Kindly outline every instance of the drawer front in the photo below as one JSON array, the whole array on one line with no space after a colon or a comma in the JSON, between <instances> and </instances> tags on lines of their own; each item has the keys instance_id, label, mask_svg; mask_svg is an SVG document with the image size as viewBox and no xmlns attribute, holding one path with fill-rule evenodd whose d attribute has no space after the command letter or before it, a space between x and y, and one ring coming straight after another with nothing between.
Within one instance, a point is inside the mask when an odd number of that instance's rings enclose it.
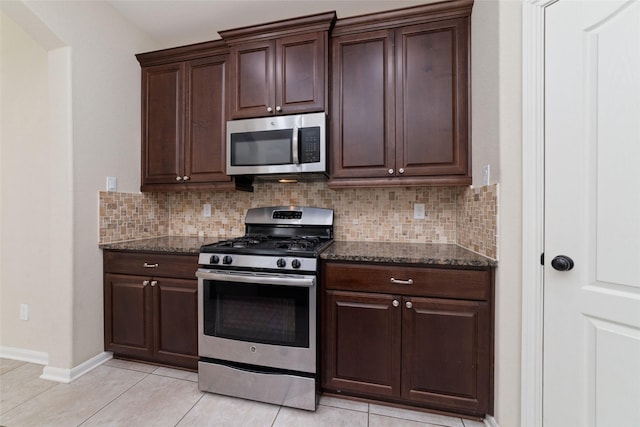
<instances>
[{"instance_id":1,"label":"drawer front","mask_svg":"<svg viewBox=\"0 0 640 427\"><path fill-rule=\"evenodd\" d=\"M491 272L487 270L471 270L422 267L394 266L347 263L338 263L326 262L323 267L325 288L329 289L389 293L399 295L420 296L488 301L490 297Z\"/></svg>"},{"instance_id":2,"label":"drawer front","mask_svg":"<svg viewBox=\"0 0 640 427\"><path fill-rule=\"evenodd\" d=\"M104 251L104 269L105 273L116 273L132 275L140 275L154 277L171 277L189 279L195 279L195 274L198 267L198 254L163 254L139 252Z\"/></svg>"}]
</instances>

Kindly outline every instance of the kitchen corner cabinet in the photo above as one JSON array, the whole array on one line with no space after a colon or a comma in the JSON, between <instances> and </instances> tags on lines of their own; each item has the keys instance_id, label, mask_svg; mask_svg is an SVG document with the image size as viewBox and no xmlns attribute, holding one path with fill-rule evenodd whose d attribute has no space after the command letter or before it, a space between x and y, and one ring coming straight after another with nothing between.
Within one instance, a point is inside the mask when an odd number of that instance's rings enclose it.
<instances>
[{"instance_id":1,"label":"kitchen corner cabinet","mask_svg":"<svg viewBox=\"0 0 640 427\"><path fill-rule=\"evenodd\" d=\"M479 417L493 413L493 269L477 270L335 262L324 262L323 267L323 333L321 381L325 391Z\"/></svg>"},{"instance_id":2,"label":"kitchen corner cabinet","mask_svg":"<svg viewBox=\"0 0 640 427\"><path fill-rule=\"evenodd\" d=\"M331 130L332 154L329 187L433 185L466 185L471 183L470 114L470 18L473 0L457 0L383 13L343 19L336 24L331 38L332 80Z\"/></svg>"},{"instance_id":3,"label":"kitchen corner cabinet","mask_svg":"<svg viewBox=\"0 0 640 427\"><path fill-rule=\"evenodd\" d=\"M197 255L174 255L133 252L104 251L104 300L105 350L114 352L115 355L190 369L197 369L198 354L197 347L197 281L194 274L197 269Z\"/></svg>"},{"instance_id":4,"label":"kitchen corner cabinet","mask_svg":"<svg viewBox=\"0 0 640 427\"><path fill-rule=\"evenodd\" d=\"M225 145L226 141L225 127L228 114L227 98L225 85L228 62L228 49L225 44L218 41L136 55L142 70L142 191L166 191L213 189L220 187L224 189L232 188L232 178L226 175Z\"/></svg>"},{"instance_id":5,"label":"kitchen corner cabinet","mask_svg":"<svg viewBox=\"0 0 640 427\"><path fill-rule=\"evenodd\" d=\"M336 19L335 13L331 12L256 26L219 32L221 36L230 46L230 62L229 85L231 115L232 119L324 111L327 94L327 81L328 33Z\"/></svg>"}]
</instances>

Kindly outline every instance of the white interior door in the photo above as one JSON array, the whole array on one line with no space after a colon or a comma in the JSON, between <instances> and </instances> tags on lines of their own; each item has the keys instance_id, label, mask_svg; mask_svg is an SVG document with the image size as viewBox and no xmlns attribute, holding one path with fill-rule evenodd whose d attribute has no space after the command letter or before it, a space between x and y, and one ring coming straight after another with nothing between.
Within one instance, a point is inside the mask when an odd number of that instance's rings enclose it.
<instances>
[{"instance_id":1,"label":"white interior door","mask_svg":"<svg viewBox=\"0 0 640 427\"><path fill-rule=\"evenodd\" d=\"M640 427L640 1L560 1L546 8L545 45L545 236L544 300L543 416L545 427L559 426ZM561 255L569 256L575 264L571 270L559 271L552 266L552 259Z\"/></svg>"}]
</instances>

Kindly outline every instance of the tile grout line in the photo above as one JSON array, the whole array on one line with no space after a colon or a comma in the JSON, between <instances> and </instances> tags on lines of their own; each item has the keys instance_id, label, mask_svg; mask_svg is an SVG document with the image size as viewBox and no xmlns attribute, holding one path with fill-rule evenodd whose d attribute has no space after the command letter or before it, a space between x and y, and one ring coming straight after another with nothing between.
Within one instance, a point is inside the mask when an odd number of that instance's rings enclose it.
<instances>
[{"instance_id":1,"label":"tile grout line","mask_svg":"<svg viewBox=\"0 0 640 427\"><path fill-rule=\"evenodd\" d=\"M177 422L174 426L175 427L177 427L185 418L195 407L200 401L204 398L205 394L204 392L201 392L201 395L194 403Z\"/></svg>"},{"instance_id":2,"label":"tile grout line","mask_svg":"<svg viewBox=\"0 0 640 427\"><path fill-rule=\"evenodd\" d=\"M142 381L150 376L152 372L147 373L130 369L111 366L105 365L105 366L116 369L139 372L145 374L141 379L130 386L108 402L99 409L92 414L79 424L77 426L81 426L91 419L101 411L111 404Z\"/></svg>"},{"instance_id":3,"label":"tile grout line","mask_svg":"<svg viewBox=\"0 0 640 427\"><path fill-rule=\"evenodd\" d=\"M41 391L35 395L24 401L20 403L16 406L10 409L6 412L0 412L0 416L5 416L25 404L31 400L39 396L44 393L49 391L59 386L64 385L63 383L59 383L55 382L52 386L46 389ZM52 382L54 381L49 380L43 380L45 381ZM1 425L0 425L0 427L5 427Z\"/></svg>"},{"instance_id":4,"label":"tile grout line","mask_svg":"<svg viewBox=\"0 0 640 427\"><path fill-rule=\"evenodd\" d=\"M275 417L274 418L272 424L271 422L271 427L275 427L276 420L278 419L278 415L279 416L282 409L282 406L279 406L278 410Z\"/></svg>"}]
</instances>

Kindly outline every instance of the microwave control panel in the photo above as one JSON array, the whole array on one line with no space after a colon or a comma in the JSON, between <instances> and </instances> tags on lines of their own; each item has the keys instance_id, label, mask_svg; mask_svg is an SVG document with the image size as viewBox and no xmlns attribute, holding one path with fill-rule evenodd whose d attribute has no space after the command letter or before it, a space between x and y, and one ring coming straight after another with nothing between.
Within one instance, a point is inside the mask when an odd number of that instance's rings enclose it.
<instances>
[{"instance_id":1,"label":"microwave control panel","mask_svg":"<svg viewBox=\"0 0 640 427\"><path fill-rule=\"evenodd\" d=\"M299 158L301 163L314 163L320 161L320 127L307 127L299 129L299 138L298 142L299 146Z\"/></svg>"}]
</instances>

